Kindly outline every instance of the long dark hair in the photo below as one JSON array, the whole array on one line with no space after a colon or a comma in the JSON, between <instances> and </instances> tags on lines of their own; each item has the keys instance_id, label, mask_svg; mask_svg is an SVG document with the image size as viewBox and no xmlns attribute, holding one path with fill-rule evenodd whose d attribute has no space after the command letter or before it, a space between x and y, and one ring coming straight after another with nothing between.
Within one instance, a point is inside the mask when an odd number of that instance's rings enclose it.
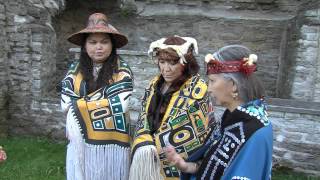
<instances>
[{"instance_id":1,"label":"long dark hair","mask_svg":"<svg viewBox=\"0 0 320 180\"><path fill-rule=\"evenodd\" d=\"M111 40L112 45L112 49L111 53L108 58L104 61L103 65L99 73L98 77L96 81L94 81L93 72L93 62L91 58L88 55L85 49L85 45L86 41L86 39L81 47L80 62L79 67L81 72L83 76L83 78L86 83L87 92L90 93L106 85L110 85L110 80L112 83L112 75L117 72L118 72L118 65L117 61L118 57L116 50L115 41L112 35L108 34ZM88 33L85 37L85 40L89 35Z\"/></svg>"}]
</instances>

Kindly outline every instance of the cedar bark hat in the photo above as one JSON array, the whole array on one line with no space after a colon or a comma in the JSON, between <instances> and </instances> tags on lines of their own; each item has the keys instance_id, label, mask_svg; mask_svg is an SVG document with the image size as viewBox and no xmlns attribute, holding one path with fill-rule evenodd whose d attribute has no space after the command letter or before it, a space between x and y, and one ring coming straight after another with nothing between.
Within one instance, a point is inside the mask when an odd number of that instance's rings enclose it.
<instances>
[{"instance_id":1,"label":"cedar bark hat","mask_svg":"<svg viewBox=\"0 0 320 180\"><path fill-rule=\"evenodd\" d=\"M96 33L107 33L112 35L116 43L115 42L115 47L118 48L122 47L128 43L128 40L126 36L122 34L115 28L110 24L109 25L107 16L101 13L95 13L91 15L90 15L87 23L87 27L82 30L78 32L73 34L67 38L68 41L72 43L80 46L83 45L85 34Z\"/></svg>"}]
</instances>

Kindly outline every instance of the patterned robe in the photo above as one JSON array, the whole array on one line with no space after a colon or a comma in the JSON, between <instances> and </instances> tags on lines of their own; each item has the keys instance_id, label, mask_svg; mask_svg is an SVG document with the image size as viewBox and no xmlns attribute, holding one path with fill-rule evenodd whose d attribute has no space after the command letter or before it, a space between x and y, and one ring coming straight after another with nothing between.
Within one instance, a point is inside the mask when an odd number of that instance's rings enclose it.
<instances>
[{"instance_id":1,"label":"patterned robe","mask_svg":"<svg viewBox=\"0 0 320 180\"><path fill-rule=\"evenodd\" d=\"M63 110L67 111L66 131L69 141L67 153L67 180L127 180L130 160L130 141L128 121L125 114L128 110L129 97L130 97L133 89L132 74L127 64L123 60L118 60L119 72L113 75L111 85L102 87L94 92L87 94L86 84L79 70L79 61L72 64L66 76L62 82L62 95L61 105Z\"/></svg>"},{"instance_id":2,"label":"patterned robe","mask_svg":"<svg viewBox=\"0 0 320 180\"><path fill-rule=\"evenodd\" d=\"M147 117L148 109L150 106L150 102L155 92L155 86L159 79L159 76L152 80L150 87L146 89L144 98L143 99L142 108L139 120L136 127L136 131L133 146L133 156L135 156L137 151L141 148L148 145L155 145L160 160L161 168L161 173L165 179L178 179L180 175L179 171L176 167L169 164L163 151L163 147L170 145L174 147L179 154L186 158L202 145L207 134L208 126L208 122L205 115L208 113L208 106L207 87L204 81L198 75L190 78L181 86L179 90L173 93L169 103L161 121L160 127L152 135L150 132L150 128ZM133 162L131 166L135 166L135 162Z\"/></svg>"},{"instance_id":3,"label":"patterned robe","mask_svg":"<svg viewBox=\"0 0 320 180\"><path fill-rule=\"evenodd\" d=\"M192 162L196 162L202 159L202 162L196 175L183 174L181 180L221 180L267 180L271 179L272 157L272 146L273 142L272 131L272 126L267 117L265 109L265 103L261 100L256 100L238 107L232 112L226 110L222 118L221 126L210 134L203 147L191 156L187 161Z\"/></svg>"}]
</instances>

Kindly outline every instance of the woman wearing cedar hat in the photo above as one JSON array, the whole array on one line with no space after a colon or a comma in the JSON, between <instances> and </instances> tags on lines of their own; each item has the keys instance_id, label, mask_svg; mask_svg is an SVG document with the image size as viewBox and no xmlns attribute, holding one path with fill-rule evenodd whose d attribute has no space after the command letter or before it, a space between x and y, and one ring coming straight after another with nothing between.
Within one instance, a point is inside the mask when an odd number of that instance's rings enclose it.
<instances>
[{"instance_id":1,"label":"woman wearing cedar hat","mask_svg":"<svg viewBox=\"0 0 320 180\"><path fill-rule=\"evenodd\" d=\"M61 104L63 111L67 112L66 129L66 134L69 141L67 152L66 164L67 176L67 180L125 180L128 178L130 157L130 149L128 125L128 120L125 115L128 111L128 104L132 91L133 86L132 73L126 62L117 55L116 49L126 45L128 41L126 37L109 24L106 15L99 13L95 13L90 16L86 28L70 36L68 41L81 47L81 51L80 60L73 63L69 69L68 73L62 81Z\"/></svg>"},{"instance_id":2,"label":"woman wearing cedar hat","mask_svg":"<svg viewBox=\"0 0 320 180\"><path fill-rule=\"evenodd\" d=\"M222 117L221 126L215 130L210 134L201 148L186 160L179 156L171 146L166 149L166 154L170 162L177 166L183 173L181 180L251 180L271 180L272 154L272 146L273 142L272 127L271 123L268 119L266 111L266 105L264 99L264 90L261 83L254 72L256 69L257 56L251 52L248 48L240 45L230 45L222 48L213 54L206 55L208 82L208 91L210 95L215 101L215 103L226 108Z\"/></svg>"}]
</instances>

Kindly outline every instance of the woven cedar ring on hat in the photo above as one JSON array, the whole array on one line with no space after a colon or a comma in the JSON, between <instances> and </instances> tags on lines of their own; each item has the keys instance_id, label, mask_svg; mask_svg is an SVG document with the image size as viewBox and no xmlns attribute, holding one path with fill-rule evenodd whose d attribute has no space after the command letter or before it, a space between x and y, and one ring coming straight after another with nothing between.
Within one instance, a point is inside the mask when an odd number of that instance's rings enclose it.
<instances>
[{"instance_id":1,"label":"woven cedar ring on hat","mask_svg":"<svg viewBox=\"0 0 320 180\"><path fill-rule=\"evenodd\" d=\"M90 16L88 20L87 27L82 30L78 32L73 34L67 38L68 41L74 44L81 46L83 45L85 34L94 33L105 33L112 34L116 43L115 42L115 47L118 48L122 47L128 43L128 40L126 36L122 34L115 28L110 24L108 23L108 19L105 14L99 13L95 13L91 15Z\"/></svg>"}]
</instances>

